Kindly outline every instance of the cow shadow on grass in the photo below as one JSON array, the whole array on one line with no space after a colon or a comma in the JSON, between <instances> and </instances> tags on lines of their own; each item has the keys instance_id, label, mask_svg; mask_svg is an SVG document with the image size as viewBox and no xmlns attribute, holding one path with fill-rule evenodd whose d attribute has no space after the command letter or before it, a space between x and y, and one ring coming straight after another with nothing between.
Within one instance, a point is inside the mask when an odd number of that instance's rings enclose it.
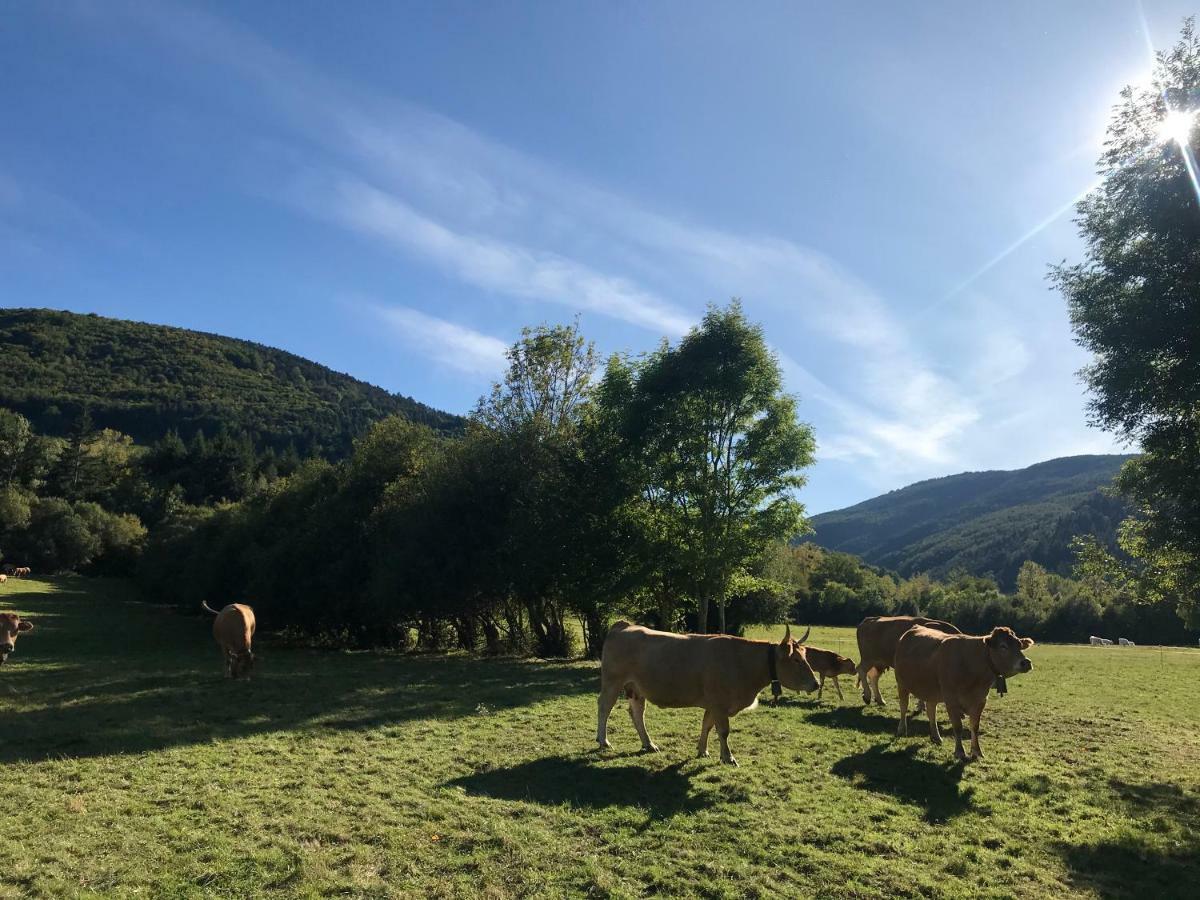
<instances>
[{"instance_id":1,"label":"cow shadow on grass","mask_svg":"<svg viewBox=\"0 0 1200 900\"><path fill-rule=\"evenodd\" d=\"M651 820L658 820L678 814L695 812L716 802L712 796L693 791L691 780L683 770L683 762L656 769L640 765L599 765L593 753L541 758L509 767L488 770L451 780L447 785L460 787L470 795L553 806L567 805L584 809L626 807L646 810Z\"/></svg>"},{"instance_id":2,"label":"cow shadow on grass","mask_svg":"<svg viewBox=\"0 0 1200 900\"><path fill-rule=\"evenodd\" d=\"M1068 868L1071 883L1103 896L1195 897L1197 881L1200 877L1200 794L1186 791L1177 784L1157 782L1139 784L1111 778L1107 787L1096 791L1106 805L1120 804L1130 821L1115 834L1093 842L1079 844L1061 843L1056 847Z\"/></svg>"},{"instance_id":3,"label":"cow shadow on grass","mask_svg":"<svg viewBox=\"0 0 1200 900\"><path fill-rule=\"evenodd\" d=\"M916 746L897 748L886 745L877 745L846 757L833 764L831 774L847 779L857 787L877 793L890 795L907 804L921 808L926 822L943 823L968 811L973 805L974 788L962 788L963 762L943 763L919 758Z\"/></svg>"}]
</instances>

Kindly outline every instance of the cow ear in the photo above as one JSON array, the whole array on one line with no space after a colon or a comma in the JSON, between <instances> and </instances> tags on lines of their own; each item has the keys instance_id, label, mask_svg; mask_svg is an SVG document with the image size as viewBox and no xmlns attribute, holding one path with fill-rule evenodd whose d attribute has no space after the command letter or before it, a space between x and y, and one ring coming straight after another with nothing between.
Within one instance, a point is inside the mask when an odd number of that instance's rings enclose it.
<instances>
[{"instance_id":1,"label":"cow ear","mask_svg":"<svg viewBox=\"0 0 1200 900\"><path fill-rule=\"evenodd\" d=\"M1033 646L1035 642L1032 638L1025 637L1020 639L1022 649L1027 649Z\"/></svg>"},{"instance_id":2,"label":"cow ear","mask_svg":"<svg viewBox=\"0 0 1200 900\"><path fill-rule=\"evenodd\" d=\"M998 647L1001 643L1001 630L999 627L995 627L985 640L985 643L990 647Z\"/></svg>"},{"instance_id":3,"label":"cow ear","mask_svg":"<svg viewBox=\"0 0 1200 900\"><path fill-rule=\"evenodd\" d=\"M23 632L32 630L34 627L33 623L27 620L21 620L18 626L18 631Z\"/></svg>"}]
</instances>

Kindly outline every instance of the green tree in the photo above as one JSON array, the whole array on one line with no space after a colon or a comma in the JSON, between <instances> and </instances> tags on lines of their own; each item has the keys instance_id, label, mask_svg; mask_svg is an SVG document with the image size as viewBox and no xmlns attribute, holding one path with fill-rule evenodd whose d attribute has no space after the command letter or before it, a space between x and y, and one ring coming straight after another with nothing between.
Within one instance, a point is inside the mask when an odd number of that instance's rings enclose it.
<instances>
[{"instance_id":1,"label":"green tree","mask_svg":"<svg viewBox=\"0 0 1200 900\"><path fill-rule=\"evenodd\" d=\"M1138 523L1125 547L1141 560L1144 578L1157 580L1160 590L1173 596L1184 613L1200 620L1200 253L1200 188L1196 181L1197 111L1200 107L1200 41L1189 18L1176 47L1158 56L1151 89L1125 88L1109 127L1105 151L1099 162L1102 184L1078 205L1078 223L1086 246L1084 263L1054 267L1051 277L1066 298L1077 341L1094 355L1084 373L1091 392L1090 409L1095 423L1141 445L1144 455L1126 466L1117 482L1135 506Z\"/></svg>"},{"instance_id":2,"label":"green tree","mask_svg":"<svg viewBox=\"0 0 1200 900\"><path fill-rule=\"evenodd\" d=\"M506 514L508 534L502 554L511 591L525 603L538 654L559 657L570 652L573 635L566 622L570 609L567 594L573 535L579 523L573 512L579 486L572 476L571 460L579 454L580 432L597 363L595 351L574 325L524 328L520 338L509 350L506 374L478 404L472 420L495 435L505 459L497 476L508 479L510 490Z\"/></svg>"},{"instance_id":3,"label":"green tree","mask_svg":"<svg viewBox=\"0 0 1200 900\"><path fill-rule=\"evenodd\" d=\"M778 363L767 346L760 327L749 324L736 300L727 308L710 307L699 325L675 347L664 345L638 369L630 403L629 438L643 466L645 495L664 540L659 547L670 556L696 603L697 630L707 632L710 606L717 605L719 631L725 631L725 603L731 578L758 556L771 541L794 536L805 529L803 509L793 494L805 481L799 472L812 463L815 445L811 428L796 419L796 400L784 392Z\"/></svg>"}]
</instances>

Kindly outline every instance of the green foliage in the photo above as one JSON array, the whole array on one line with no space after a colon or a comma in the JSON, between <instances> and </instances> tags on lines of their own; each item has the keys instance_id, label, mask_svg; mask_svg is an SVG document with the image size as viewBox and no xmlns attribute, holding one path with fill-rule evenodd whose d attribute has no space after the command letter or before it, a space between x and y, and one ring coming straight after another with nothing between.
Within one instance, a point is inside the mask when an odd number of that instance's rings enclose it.
<instances>
[{"instance_id":1,"label":"green foliage","mask_svg":"<svg viewBox=\"0 0 1200 900\"><path fill-rule=\"evenodd\" d=\"M1106 491L1128 456L1079 456L1046 461L1021 470L966 473L920 482L849 508L813 516L813 541L825 548L849 552L908 577L920 572L943 578L958 569L995 578L1007 590L1013 589L1020 566L1030 559L1058 574L1069 574L1072 564L1071 540L1078 534L1096 535L1109 550L1116 549L1118 524L1128 512L1121 500Z\"/></svg>"},{"instance_id":2,"label":"green foliage","mask_svg":"<svg viewBox=\"0 0 1200 900\"><path fill-rule=\"evenodd\" d=\"M196 432L246 434L257 450L297 448L303 455L343 456L371 423L395 414L446 432L459 431L462 421L403 396L394 395L294 355L254 343L181 329L49 310L9 309L0 311L0 404L23 413L44 434L65 435L85 408L99 428L113 428L149 445L173 430L188 439Z\"/></svg>"},{"instance_id":3,"label":"green foliage","mask_svg":"<svg viewBox=\"0 0 1200 900\"><path fill-rule=\"evenodd\" d=\"M665 345L629 373L613 368L610 373L623 387L610 389L609 395L628 397L623 433L629 452L640 466L639 478L657 536L656 549L666 560L663 578L696 600L696 629L706 633L710 606L717 604L718 630L725 631L725 609L731 578L771 541L804 531L803 511L793 492L805 483L800 471L812 463L815 446L811 429L797 420L795 399L783 391L779 367L765 341L760 327L749 324L736 300L726 309L710 307L703 319L676 347Z\"/></svg>"},{"instance_id":4,"label":"green foliage","mask_svg":"<svg viewBox=\"0 0 1200 900\"><path fill-rule=\"evenodd\" d=\"M1051 276L1066 299L1077 341L1094 355L1085 375L1091 392L1090 407L1095 423L1141 445L1145 455L1127 466L1118 483L1133 505L1138 522L1128 529L1124 548L1138 559L1138 580L1156 596L1173 598L1193 621L1200 623L1200 261L1195 250L1200 241L1200 203L1195 182L1196 112L1200 107L1200 40L1189 18L1175 47L1158 55L1152 86L1146 90L1125 89L1113 115L1100 165L1101 185L1079 204L1078 224L1087 249L1084 263L1056 266ZM1164 133L1166 121L1189 123L1186 136Z\"/></svg>"},{"instance_id":5,"label":"green foliage","mask_svg":"<svg viewBox=\"0 0 1200 900\"><path fill-rule=\"evenodd\" d=\"M854 625L869 615L926 615L952 622L967 633L984 633L998 625L1007 625L1039 640L1083 643L1092 634L1126 637L1139 643L1193 645L1198 636L1176 615L1170 602L1146 602L1127 578L1123 566L1092 537L1075 541L1076 560L1073 578L1055 574L1035 562L1027 560L1018 571L1015 592L1005 593L991 577L979 577L960 570L939 581L921 573L906 579L866 564L853 555L824 550L811 544L777 546L763 556L762 569L786 584L795 598L790 620L804 623Z\"/></svg>"}]
</instances>

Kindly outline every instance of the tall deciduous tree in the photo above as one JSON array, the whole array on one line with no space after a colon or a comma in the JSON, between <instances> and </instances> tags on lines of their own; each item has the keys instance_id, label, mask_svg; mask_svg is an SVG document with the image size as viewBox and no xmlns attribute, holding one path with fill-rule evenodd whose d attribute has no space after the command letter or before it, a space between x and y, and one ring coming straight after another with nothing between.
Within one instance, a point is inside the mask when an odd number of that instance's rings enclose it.
<instances>
[{"instance_id":1,"label":"tall deciduous tree","mask_svg":"<svg viewBox=\"0 0 1200 900\"><path fill-rule=\"evenodd\" d=\"M508 370L489 395L481 400L472 416L476 423L487 428L501 443L497 477L509 479L507 519L509 537L503 551L510 591L525 602L538 653L549 656L567 655L573 638L565 620L569 608L566 593L571 545L571 498L578 486L571 481L569 461L577 453L580 430L596 365L595 348L583 338L576 325L523 329L521 337L507 352Z\"/></svg>"},{"instance_id":2,"label":"tall deciduous tree","mask_svg":"<svg viewBox=\"0 0 1200 900\"><path fill-rule=\"evenodd\" d=\"M680 579L696 602L698 631L707 632L710 607L716 603L719 629L725 630L725 601L730 579L773 540L792 537L804 529L803 509L793 494L805 481L800 471L812 463L815 445L811 428L796 419L796 400L783 391L779 365L766 344L760 328L748 322L736 300L724 309L710 306L701 323L676 346L664 345L639 368L632 391L627 427L630 443L644 465L644 493L674 577Z\"/></svg>"},{"instance_id":3,"label":"tall deciduous tree","mask_svg":"<svg viewBox=\"0 0 1200 900\"><path fill-rule=\"evenodd\" d=\"M1200 192L1195 155L1200 107L1200 39L1188 19L1176 47L1158 56L1152 89L1125 88L1114 113L1100 162L1101 186L1079 204L1078 224L1086 245L1086 262L1056 267L1051 276L1067 300L1077 341L1095 356L1083 373L1091 390L1090 409L1095 423L1141 445L1145 455L1127 465L1117 482L1138 510L1135 522L1125 527L1125 548L1139 558L1142 581L1158 593L1175 597L1184 613L1200 619Z\"/></svg>"}]
</instances>

